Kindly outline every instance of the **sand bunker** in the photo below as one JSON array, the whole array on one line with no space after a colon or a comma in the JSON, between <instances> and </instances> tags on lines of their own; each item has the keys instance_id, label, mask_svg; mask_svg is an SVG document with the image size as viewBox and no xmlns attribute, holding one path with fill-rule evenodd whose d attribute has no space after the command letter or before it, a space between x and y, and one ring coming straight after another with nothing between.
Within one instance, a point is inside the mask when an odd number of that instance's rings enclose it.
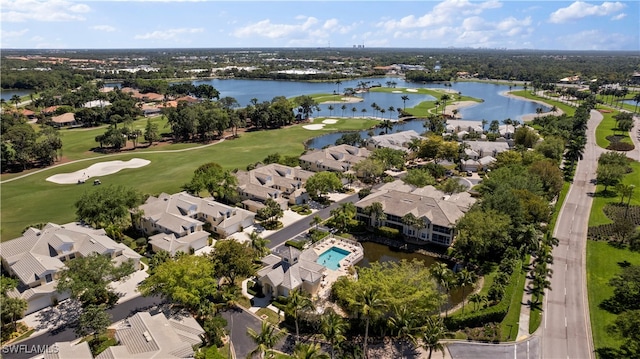
<instances>
[{"instance_id":1,"label":"sand bunker","mask_svg":"<svg viewBox=\"0 0 640 359\"><path fill-rule=\"evenodd\" d=\"M393 90L395 91L392 91L392 93L402 93L402 91L397 90Z\"/></svg>"},{"instance_id":2,"label":"sand bunker","mask_svg":"<svg viewBox=\"0 0 640 359\"><path fill-rule=\"evenodd\" d=\"M418 92L418 89L415 89L409 88L405 90L408 92Z\"/></svg>"},{"instance_id":3,"label":"sand bunker","mask_svg":"<svg viewBox=\"0 0 640 359\"><path fill-rule=\"evenodd\" d=\"M324 124L334 124L338 122L338 120L334 119L326 119L321 122Z\"/></svg>"},{"instance_id":4,"label":"sand bunker","mask_svg":"<svg viewBox=\"0 0 640 359\"><path fill-rule=\"evenodd\" d=\"M319 130L321 129L326 125L322 124L312 124L311 125L307 125L301 126L305 129L310 130Z\"/></svg>"},{"instance_id":5,"label":"sand bunker","mask_svg":"<svg viewBox=\"0 0 640 359\"><path fill-rule=\"evenodd\" d=\"M139 168L148 165L151 161L143 159L134 158L128 161L121 161L119 160L96 163L84 169L70 173L63 173L54 175L47 178L46 181L47 181L59 184L76 184L80 181L85 181L90 178L94 177L103 176L119 172L120 170L130 168Z\"/></svg>"}]
</instances>

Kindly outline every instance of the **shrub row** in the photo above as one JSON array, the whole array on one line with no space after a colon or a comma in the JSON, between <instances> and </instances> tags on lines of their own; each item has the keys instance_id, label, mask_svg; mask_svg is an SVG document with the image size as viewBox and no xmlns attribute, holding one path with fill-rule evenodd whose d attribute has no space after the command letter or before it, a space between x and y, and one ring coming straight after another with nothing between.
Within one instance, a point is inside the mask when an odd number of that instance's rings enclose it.
<instances>
[{"instance_id":1,"label":"shrub row","mask_svg":"<svg viewBox=\"0 0 640 359\"><path fill-rule=\"evenodd\" d=\"M397 229L384 226L380 226L376 231L378 235L391 239L395 239L399 237L401 232Z\"/></svg>"},{"instance_id":2,"label":"shrub row","mask_svg":"<svg viewBox=\"0 0 640 359\"><path fill-rule=\"evenodd\" d=\"M511 274L509 284L505 289L504 296L498 304L472 312L469 312L445 318L444 323L449 330L454 331L466 328L470 328L481 327L487 323L496 322L501 322L508 312L512 297L517 291L518 277L520 274L520 267Z\"/></svg>"},{"instance_id":3,"label":"shrub row","mask_svg":"<svg viewBox=\"0 0 640 359\"><path fill-rule=\"evenodd\" d=\"M302 251L304 248L305 242L300 242L292 240L289 240L285 242L285 245L290 246Z\"/></svg>"}]
</instances>

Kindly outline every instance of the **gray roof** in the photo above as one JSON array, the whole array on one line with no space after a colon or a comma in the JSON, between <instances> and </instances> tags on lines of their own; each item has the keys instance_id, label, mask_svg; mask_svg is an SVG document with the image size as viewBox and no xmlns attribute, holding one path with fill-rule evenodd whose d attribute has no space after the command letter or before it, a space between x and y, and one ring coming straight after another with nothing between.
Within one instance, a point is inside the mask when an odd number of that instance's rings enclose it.
<instances>
[{"instance_id":1,"label":"gray roof","mask_svg":"<svg viewBox=\"0 0 640 359\"><path fill-rule=\"evenodd\" d=\"M46 350L40 355L35 356L31 359L39 358L37 359L66 359L93 358L88 342L84 341L76 344L69 342L57 342L53 344L50 350Z\"/></svg>"},{"instance_id":2,"label":"gray roof","mask_svg":"<svg viewBox=\"0 0 640 359\"><path fill-rule=\"evenodd\" d=\"M406 150L406 145L412 140L416 138L423 138L415 130L411 130L394 133L376 136L372 136L368 141L376 147L383 147L395 149Z\"/></svg>"},{"instance_id":3,"label":"gray roof","mask_svg":"<svg viewBox=\"0 0 640 359\"><path fill-rule=\"evenodd\" d=\"M456 221L464 215L475 201L467 192L458 193L450 196L432 186L427 186L420 188L400 183L402 181L395 181L382 187L377 191L364 198L355 204L358 208L364 208L376 202L380 202L386 214L402 217L410 212L417 217L425 217L432 223L437 225L449 227L455 224Z\"/></svg>"},{"instance_id":4,"label":"gray roof","mask_svg":"<svg viewBox=\"0 0 640 359\"><path fill-rule=\"evenodd\" d=\"M185 236L177 238L173 233L169 234L164 233L160 233L149 237L149 241L152 245L170 253L172 253L179 248L183 247L188 246L192 243L202 239L209 237L209 233L205 231L196 231Z\"/></svg>"},{"instance_id":5,"label":"gray roof","mask_svg":"<svg viewBox=\"0 0 640 359\"><path fill-rule=\"evenodd\" d=\"M260 281L267 277L274 286L281 286L290 290L298 288L304 281L312 283L315 283L321 280L326 268L315 262L317 255L314 250L308 249L302 252L293 247L287 246L281 246L274 250L274 253L267 256L262 261L267 265L256 273Z\"/></svg>"},{"instance_id":6,"label":"gray roof","mask_svg":"<svg viewBox=\"0 0 640 359\"><path fill-rule=\"evenodd\" d=\"M250 171L238 171L234 174L238 180L238 188L244 192L256 198L263 200L277 196L279 197L281 193L291 194L292 193L300 194L305 191L303 189L306 180L314 174L313 172L274 163L258 167Z\"/></svg>"},{"instance_id":7,"label":"gray roof","mask_svg":"<svg viewBox=\"0 0 640 359\"><path fill-rule=\"evenodd\" d=\"M226 228L236 223L240 223L249 217L253 218L255 216L252 212L239 208L226 205L207 198L202 198L193 196L185 192L181 192L176 194L171 195L164 193L157 197L150 196L144 204L138 208L144 212L143 218L148 221L154 222L163 227L177 234L181 233L195 225L202 225L203 222L189 216L207 216L218 226L222 225Z\"/></svg>"},{"instance_id":8,"label":"gray roof","mask_svg":"<svg viewBox=\"0 0 640 359\"><path fill-rule=\"evenodd\" d=\"M140 358L189 358L194 356L192 346L201 343L200 336L204 334L202 327L191 317L186 314L181 314L177 316L172 316L169 320L162 312L152 316L149 312L139 312L129 318L115 324L116 336L121 345L110 347L95 358L97 359Z\"/></svg>"},{"instance_id":9,"label":"gray roof","mask_svg":"<svg viewBox=\"0 0 640 359\"><path fill-rule=\"evenodd\" d=\"M108 237L103 229L98 230L76 223L71 223L60 225L49 223L41 230L30 228L20 237L0 244L0 255L22 282L27 285L37 280L47 273L54 273L65 266L59 258L74 253L82 256L86 256L92 253L109 254L120 251L128 258L140 258L140 255L123 244L117 243Z\"/></svg>"},{"instance_id":10,"label":"gray roof","mask_svg":"<svg viewBox=\"0 0 640 359\"><path fill-rule=\"evenodd\" d=\"M471 150L475 151L479 155L482 151L485 157L489 153L497 152L495 154L505 151L509 150L511 148L507 142L485 141L468 141L464 143L467 144Z\"/></svg>"},{"instance_id":11,"label":"gray roof","mask_svg":"<svg viewBox=\"0 0 640 359\"><path fill-rule=\"evenodd\" d=\"M299 160L326 166L327 168L339 171L345 171L351 168L352 165L361 161L370 156L371 152L367 149L343 144L344 145L335 146L320 150L312 151L301 156Z\"/></svg>"}]
</instances>

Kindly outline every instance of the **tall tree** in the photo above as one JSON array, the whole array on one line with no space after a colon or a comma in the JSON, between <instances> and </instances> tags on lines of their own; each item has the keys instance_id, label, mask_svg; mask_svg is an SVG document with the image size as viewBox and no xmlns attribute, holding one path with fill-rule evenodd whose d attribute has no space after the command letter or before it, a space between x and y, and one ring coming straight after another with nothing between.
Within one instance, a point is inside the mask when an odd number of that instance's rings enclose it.
<instances>
[{"instance_id":1,"label":"tall tree","mask_svg":"<svg viewBox=\"0 0 640 359\"><path fill-rule=\"evenodd\" d=\"M446 328L444 325L442 318L432 317L428 319L427 324L423 328L421 335L422 342L422 346L428 351L428 359L432 359L431 358L433 351L441 351L444 356L445 351L445 347L440 341L446 337L447 333Z\"/></svg>"},{"instance_id":2,"label":"tall tree","mask_svg":"<svg viewBox=\"0 0 640 359\"><path fill-rule=\"evenodd\" d=\"M270 355L273 351L273 349L278 342L284 338L287 334L286 330L279 330L274 326L263 320L260 333L256 332L253 328L247 328L247 334L257 346L251 351L247 357L247 359L253 358L257 354L262 359L264 359L266 355Z\"/></svg>"},{"instance_id":3,"label":"tall tree","mask_svg":"<svg viewBox=\"0 0 640 359\"><path fill-rule=\"evenodd\" d=\"M403 111L406 110L406 101L410 100L408 99L410 98L406 95L402 95L404 96L401 96L401 98L403 102Z\"/></svg>"},{"instance_id":4,"label":"tall tree","mask_svg":"<svg viewBox=\"0 0 640 359\"><path fill-rule=\"evenodd\" d=\"M299 288L297 288L289 293L289 297L287 298L287 302L285 312L294 319L296 331L296 342L299 342L300 338L299 333L299 321L301 313L314 310L315 308L311 300L308 295Z\"/></svg>"},{"instance_id":5,"label":"tall tree","mask_svg":"<svg viewBox=\"0 0 640 359\"><path fill-rule=\"evenodd\" d=\"M364 212L370 217L370 225L374 227L380 227L386 220L386 215L382 203L378 202L375 202L370 205L364 208Z\"/></svg>"},{"instance_id":6,"label":"tall tree","mask_svg":"<svg viewBox=\"0 0 640 359\"><path fill-rule=\"evenodd\" d=\"M415 343L416 339L415 335L417 332L417 314L406 306L401 307L394 307L393 311L393 315L389 318L388 323L395 336L399 340L401 345L400 354L400 358L404 359L404 350L405 342Z\"/></svg>"},{"instance_id":7,"label":"tall tree","mask_svg":"<svg viewBox=\"0 0 640 359\"><path fill-rule=\"evenodd\" d=\"M209 255L214 265L214 272L216 276L224 278L231 286L235 286L236 278L241 277L247 277L255 275L256 268L253 263L254 252L246 244L241 243L234 239L220 240L215 244L215 250Z\"/></svg>"},{"instance_id":8,"label":"tall tree","mask_svg":"<svg viewBox=\"0 0 640 359\"><path fill-rule=\"evenodd\" d=\"M323 199L325 195L329 193L337 190L342 188L342 183L339 177L335 172L324 171L316 173L307 179L305 184L305 188L310 195L315 198L319 197L319 198Z\"/></svg>"},{"instance_id":9,"label":"tall tree","mask_svg":"<svg viewBox=\"0 0 640 359\"><path fill-rule=\"evenodd\" d=\"M78 257L72 260L65 262L66 266L59 274L56 290L61 293L68 291L73 299L77 300L85 307L89 305L101 305L114 306L120 297L110 286L111 283L123 280L132 274L135 270L132 260L123 262L118 265L108 257L96 253L92 253L85 257Z\"/></svg>"},{"instance_id":10,"label":"tall tree","mask_svg":"<svg viewBox=\"0 0 640 359\"><path fill-rule=\"evenodd\" d=\"M123 229L130 224L130 215L129 210L136 207L142 203L142 196L137 190L117 185L109 185L107 186L99 186L91 190L86 190L75 204L77 218L92 225L97 228L103 228L113 224Z\"/></svg>"},{"instance_id":11,"label":"tall tree","mask_svg":"<svg viewBox=\"0 0 640 359\"><path fill-rule=\"evenodd\" d=\"M365 333L363 345L363 353L365 358L368 358L367 346L368 342L369 328L371 320L375 320L381 315L383 310L386 306L379 293L376 289L370 288L365 288L356 294L356 300L355 305L358 311L365 321Z\"/></svg>"},{"instance_id":12,"label":"tall tree","mask_svg":"<svg viewBox=\"0 0 640 359\"><path fill-rule=\"evenodd\" d=\"M83 308L79 316L77 326L75 329L76 334L80 336L85 336L93 334L95 341L98 337L106 332L107 328L111 323L111 315L105 311L106 307L103 305L88 305L87 307Z\"/></svg>"},{"instance_id":13,"label":"tall tree","mask_svg":"<svg viewBox=\"0 0 640 359\"><path fill-rule=\"evenodd\" d=\"M237 178L227 170L225 170L217 163L210 162L202 165L195 170L191 182L183 186L191 193L198 194L203 189L207 190L212 197L217 198L231 198L236 192Z\"/></svg>"},{"instance_id":14,"label":"tall tree","mask_svg":"<svg viewBox=\"0 0 640 359\"><path fill-rule=\"evenodd\" d=\"M345 334L349 326L347 322L331 308L329 308L324 313L321 318L320 332L323 338L331 344L331 358L335 359L335 347L346 339Z\"/></svg>"}]
</instances>

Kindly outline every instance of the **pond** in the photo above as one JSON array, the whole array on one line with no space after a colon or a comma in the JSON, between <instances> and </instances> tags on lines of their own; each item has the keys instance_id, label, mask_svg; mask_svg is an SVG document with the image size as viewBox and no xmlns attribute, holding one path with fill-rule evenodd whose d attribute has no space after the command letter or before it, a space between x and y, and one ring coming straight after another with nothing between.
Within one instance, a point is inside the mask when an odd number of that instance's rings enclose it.
<instances>
[{"instance_id":1,"label":"pond","mask_svg":"<svg viewBox=\"0 0 640 359\"><path fill-rule=\"evenodd\" d=\"M409 261L416 259L423 262L428 267L438 262L449 263L441 259L434 257L418 253L412 253L396 250L388 246L372 242L361 242L364 250L364 258L355 266L362 267L368 267L370 262L390 262L388 261L398 262L404 259ZM462 287L461 288L451 292L451 297L449 303L449 307L455 306L462 301L463 293ZM470 288L466 288L463 294L468 295L473 290Z\"/></svg>"},{"instance_id":2,"label":"pond","mask_svg":"<svg viewBox=\"0 0 640 359\"><path fill-rule=\"evenodd\" d=\"M8 103L12 96L17 95L22 97L28 95L33 92L29 90L9 90L4 89L0 90L0 98L6 100Z\"/></svg>"}]
</instances>

